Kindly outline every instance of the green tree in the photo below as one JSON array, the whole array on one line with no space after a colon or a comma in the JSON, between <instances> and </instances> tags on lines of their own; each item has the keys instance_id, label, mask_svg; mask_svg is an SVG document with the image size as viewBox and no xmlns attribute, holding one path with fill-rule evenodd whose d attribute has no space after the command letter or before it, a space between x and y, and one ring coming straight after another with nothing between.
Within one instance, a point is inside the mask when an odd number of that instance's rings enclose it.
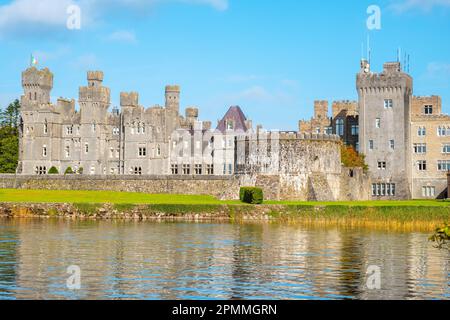
<instances>
[{"instance_id":1,"label":"green tree","mask_svg":"<svg viewBox=\"0 0 450 320\"><path fill-rule=\"evenodd\" d=\"M1 111L0 114L0 123L2 127L10 127L16 129L18 128L20 115L20 104L19 100L16 99L16 100L8 105L5 110Z\"/></svg>"},{"instance_id":2,"label":"green tree","mask_svg":"<svg viewBox=\"0 0 450 320\"><path fill-rule=\"evenodd\" d=\"M19 142L19 132L18 128L20 116L20 104L18 100L16 100L10 104L4 110L0 111L0 173L15 173L18 164Z\"/></svg>"}]
</instances>

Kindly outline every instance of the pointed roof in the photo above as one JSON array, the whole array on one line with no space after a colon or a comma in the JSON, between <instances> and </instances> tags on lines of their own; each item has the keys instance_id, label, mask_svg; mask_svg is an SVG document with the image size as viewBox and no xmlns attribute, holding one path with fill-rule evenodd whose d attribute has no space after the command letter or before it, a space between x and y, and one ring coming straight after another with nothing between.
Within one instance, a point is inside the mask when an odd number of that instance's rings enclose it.
<instances>
[{"instance_id":1,"label":"pointed roof","mask_svg":"<svg viewBox=\"0 0 450 320\"><path fill-rule=\"evenodd\" d=\"M248 130L246 123L247 119L243 112L239 106L231 106L227 112L224 116L219 122L217 129L218 130L222 132L226 132L227 130L227 122L229 121L233 121L234 127L233 125L235 131L244 131L244 132Z\"/></svg>"}]
</instances>

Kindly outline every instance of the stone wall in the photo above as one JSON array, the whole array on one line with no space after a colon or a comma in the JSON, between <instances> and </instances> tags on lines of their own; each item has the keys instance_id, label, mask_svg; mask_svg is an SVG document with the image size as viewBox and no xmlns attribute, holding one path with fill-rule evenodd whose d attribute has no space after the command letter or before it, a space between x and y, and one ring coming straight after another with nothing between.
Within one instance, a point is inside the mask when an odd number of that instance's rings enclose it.
<instances>
[{"instance_id":1,"label":"stone wall","mask_svg":"<svg viewBox=\"0 0 450 320\"><path fill-rule=\"evenodd\" d=\"M231 177L203 176L186 176L182 177L176 176L109 176L106 178L103 176L83 176L79 175L67 176L39 176L7 175L0 175L0 188L19 189L71 190L99 190L129 192L140 192L154 194L175 194L198 195L211 195L222 200L235 200L239 198L239 189L240 187L238 179Z\"/></svg>"},{"instance_id":2,"label":"stone wall","mask_svg":"<svg viewBox=\"0 0 450 320\"><path fill-rule=\"evenodd\" d=\"M339 198L343 201L363 201L370 200L371 196L371 184L370 179L368 174L364 172L362 168L343 168L340 179L340 194Z\"/></svg>"}]
</instances>

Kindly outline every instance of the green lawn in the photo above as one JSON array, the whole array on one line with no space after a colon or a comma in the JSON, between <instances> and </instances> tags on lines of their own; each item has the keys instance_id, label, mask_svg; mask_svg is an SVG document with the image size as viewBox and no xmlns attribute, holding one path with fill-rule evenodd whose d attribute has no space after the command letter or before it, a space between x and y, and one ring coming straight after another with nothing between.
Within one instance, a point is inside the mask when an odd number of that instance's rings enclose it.
<instances>
[{"instance_id":1,"label":"green lawn","mask_svg":"<svg viewBox=\"0 0 450 320\"><path fill-rule=\"evenodd\" d=\"M234 202L222 202L211 196L191 195L180 195L164 194L158 195L139 193L114 192L106 191L81 191L41 190L27 190L5 189L0 189L0 202L35 203L102 203L125 204L215 204L232 203ZM234 203L239 203L239 201L235 201Z\"/></svg>"},{"instance_id":2,"label":"green lawn","mask_svg":"<svg viewBox=\"0 0 450 320\"><path fill-rule=\"evenodd\" d=\"M241 204L240 201L221 201L211 196L193 195L151 194L102 191L83 191L37 190L0 189L0 202L35 203L102 203L125 204L183 204L187 205L204 204L209 205L232 204ZM433 200L412 200L410 201L371 201L349 202L288 202L266 201L265 204L280 205L307 206L339 206L362 207L391 207L395 206L410 207L445 207L450 206L450 202Z\"/></svg>"}]
</instances>

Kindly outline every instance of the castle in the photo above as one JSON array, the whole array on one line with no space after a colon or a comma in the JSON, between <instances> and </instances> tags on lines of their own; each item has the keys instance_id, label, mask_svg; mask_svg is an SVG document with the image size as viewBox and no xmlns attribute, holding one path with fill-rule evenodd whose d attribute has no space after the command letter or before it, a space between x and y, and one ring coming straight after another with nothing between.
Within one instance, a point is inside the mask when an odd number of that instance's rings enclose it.
<instances>
[{"instance_id":1,"label":"castle","mask_svg":"<svg viewBox=\"0 0 450 320\"><path fill-rule=\"evenodd\" d=\"M232 175L234 171L234 132L239 130L243 132L251 129L252 124L245 116L239 107L231 107L219 124L216 133L206 135L211 128L211 122L198 120L199 109L192 107L185 108L185 117L180 115L180 86L165 86L165 107L157 105L147 109L139 105L139 94L134 92L120 94L120 110L113 108L112 113L108 111L111 105L109 88L103 85L104 74L99 71L87 72L87 85L79 88L79 112L75 108L75 100L58 99L56 105L51 104L50 95L53 85L53 74L47 69L39 70L32 66L22 73L22 83L24 94L21 99L20 151L18 173L25 175L46 175L53 166L60 173L64 173L70 168L73 172L88 175L191 175ZM199 133L199 142L189 138L196 138Z\"/></svg>"},{"instance_id":2,"label":"castle","mask_svg":"<svg viewBox=\"0 0 450 320\"><path fill-rule=\"evenodd\" d=\"M229 177L239 181L238 185L263 187L268 199L303 200L338 200L436 198L447 196L447 173L450 168L450 116L442 114L441 97L413 97L413 78L403 71L399 62L385 63L382 73L372 72L368 61L362 60L356 79L358 101L337 101L332 103L332 118L328 114L328 101L315 101L314 116L310 121L299 121L299 132L265 132L260 125L255 129L238 106L231 107L214 130L210 121L199 121L199 110L194 107L186 108L184 117L180 113L180 86L165 87L165 105L146 109L139 104L139 96L137 92L120 93L120 110L114 107L110 113L110 89L103 85L103 73L99 71L88 72L87 85L79 88L79 111L75 109L75 100L58 99L56 105L51 103L50 95L53 85L53 74L47 69L28 68L22 75L24 94L21 99L20 149L17 173L23 176L47 176L51 167L61 174L71 170L85 177L99 176L105 179L133 176L145 176L150 181L156 177ZM370 172L366 176L361 170L342 168L340 155L341 141L365 155Z\"/></svg>"},{"instance_id":3,"label":"castle","mask_svg":"<svg viewBox=\"0 0 450 320\"><path fill-rule=\"evenodd\" d=\"M336 134L348 145L352 145L356 150L365 155L371 182L371 197L376 200L385 199L433 199L446 197L448 192L447 173L450 169L450 116L443 114L441 98L437 96L421 97L413 96L413 78L403 71L400 62L385 63L381 73L371 72L369 61L363 60L356 81L359 101L345 101L333 102L332 117L328 117L328 101L316 101L314 106L315 114L311 121L299 121L299 131L305 133L310 132Z\"/></svg>"}]
</instances>

